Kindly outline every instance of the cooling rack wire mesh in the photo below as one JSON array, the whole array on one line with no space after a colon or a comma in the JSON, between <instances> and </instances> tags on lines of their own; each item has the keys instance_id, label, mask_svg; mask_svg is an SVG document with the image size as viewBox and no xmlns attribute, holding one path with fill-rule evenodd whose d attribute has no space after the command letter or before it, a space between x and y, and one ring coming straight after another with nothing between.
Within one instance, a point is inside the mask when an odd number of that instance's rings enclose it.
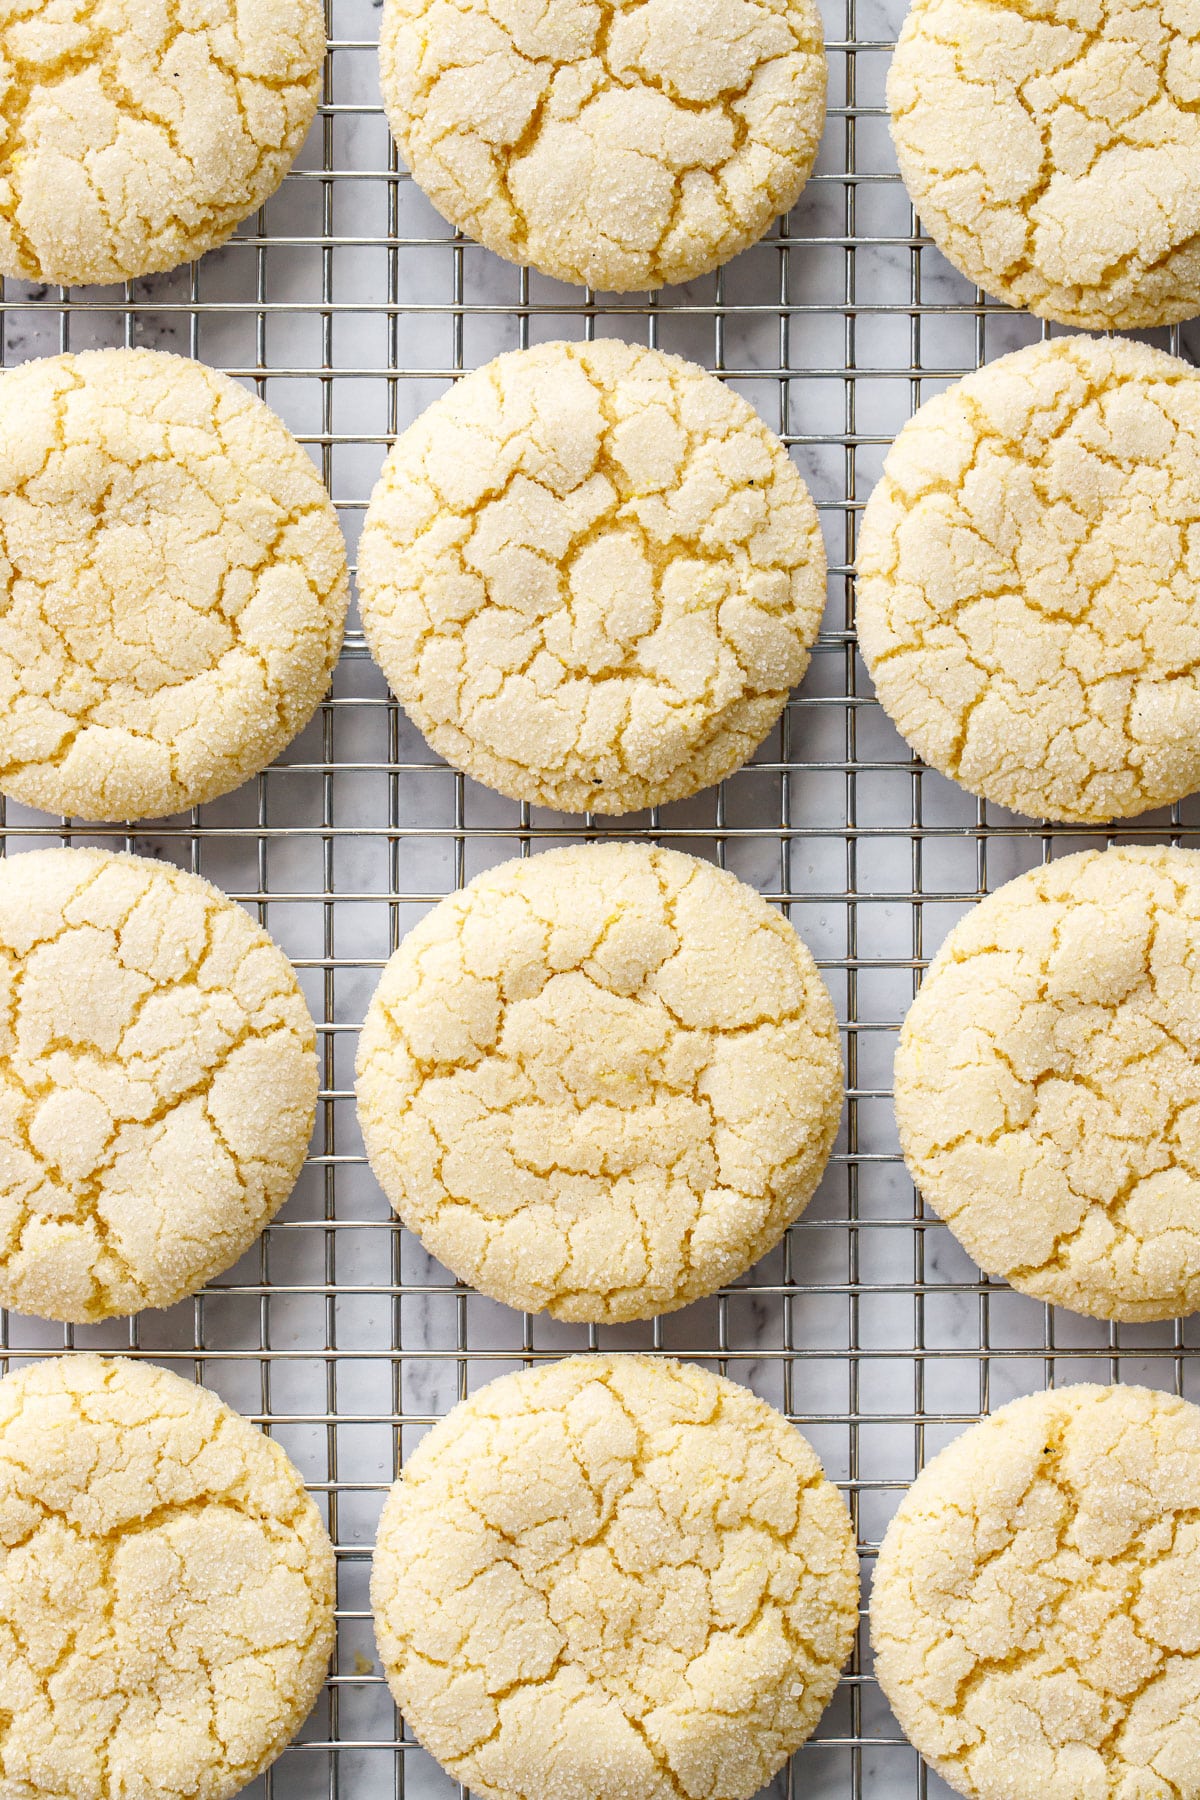
<instances>
[{"instance_id":1,"label":"cooling rack wire mesh","mask_svg":"<svg viewBox=\"0 0 1200 1800\"><path fill-rule=\"evenodd\" d=\"M312 1154L296 1192L253 1252L200 1296L171 1310L89 1329L0 1320L4 1365L51 1351L102 1348L147 1357L210 1385L284 1444L327 1513L339 1563L339 1645L333 1673L302 1738L252 1791L257 1800L450 1800L458 1789L402 1731L376 1663L367 1602L370 1549L384 1492L405 1451L462 1395L504 1371L587 1347L655 1349L702 1360L780 1405L812 1439L856 1517L866 1584L886 1521L922 1462L979 1415L1019 1393L1082 1378L1142 1381L1200 1398L1197 1323L1112 1327L1056 1313L984 1280L918 1200L899 1160L889 1092L894 1035L927 961L955 919L982 894L1040 860L1106 840L1106 834L1043 829L973 800L914 761L875 703L854 647L850 574L856 522L892 437L916 405L956 377L1042 333L1038 322L983 302L919 235L888 144L882 86L903 0L825 0L831 103L818 168L799 204L766 240L715 276L651 296L599 296L514 269L450 232L399 166L378 104L373 0L327 0L329 41L322 109L294 172L229 246L190 268L120 288L60 290L8 282L1 302L4 360L108 344L148 345L195 356L251 385L294 429L325 476L353 550L385 446L460 373L507 349L563 336L616 335L693 357L741 390L788 443L820 506L830 559L829 608L806 681L750 767L699 798L620 822L564 817L502 801L439 764L392 703L353 619L331 692L309 729L270 770L225 800L137 830L79 828L9 804L0 832L6 848L106 841L204 873L254 912L295 960L318 1026L323 1084ZM592 1330L515 1314L453 1283L394 1222L362 1159L351 1093L355 1036L383 961L424 909L485 866L559 842L644 835L725 864L786 911L821 963L844 1024L848 1095L840 1136L821 1190L782 1246L726 1292L655 1323ZM769 1790L780 1800L897 1800L949 1793L905 1745L871 1678L865 1632L818 1733ZM1200 843L1200 806L1194 801L1129 823L1119 839ZM1188 356L1188 326L1155 340Z\"/></svg>"}]
</instances>

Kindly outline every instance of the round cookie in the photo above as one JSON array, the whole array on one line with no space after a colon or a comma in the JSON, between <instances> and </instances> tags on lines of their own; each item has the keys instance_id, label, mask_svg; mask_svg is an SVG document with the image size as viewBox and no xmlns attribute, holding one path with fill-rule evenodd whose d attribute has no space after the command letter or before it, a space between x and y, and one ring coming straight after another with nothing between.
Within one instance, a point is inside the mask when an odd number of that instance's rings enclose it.
<instances>
[{"instance_id":1,"label":"round cookie","mask_svg":"<svg viewBox=\"0 0 1200 1800\"><path fill-rule=\"evenodd\" d=\"M942 252L971 282L1006 301L1062 323L1096 330L1145 328L1190 318L1200 310L1200 195L1194 175L1200 155L1200 9L1193 0L1042 1L1030 8L1011 0L913 0L889 70L887 96L899 167L922 224Z\"/></svg>"},{"instance_id":2,"label":"round cookie","mask_svg":"<svg viewBox=\"0 0 1200 1800\"><path fill-rule=\"evenodd\" d=\"M1200 1309L1200 853L1165 847L1119 848L1060 859L1011 881L971 910L946 938L904 1023L895 1065L895 1103L905 1159L924 1196L980 1265L1026 1294L1097 1317L1155 1321Z\"/></svg>"},{"instance_id":3,"label":"round cookie","mask_svg":"<svg viewBox=\"0 0 1200 1800\"><path fill-rule=\"evenodd\" d=\"M513 1307L575 1320L621 1321L676 1309L734 1279L771 1248L808 1202L825 1167L841 1111L842 1069L834 1007L811 956L788 922L736 878L691 857L637 843L565 848L495 867L443 901L409 933L384 971L359 1041L358 1115L372 1169L405 1223L457 1277Z\"/></svg>"},{"instance_id":4,"label":"round cookie","mask_svg":"<svg viewBox=\"0 0 1200 1800\"><path fill-rule=\"evenodd\" d=\"M389 1497L381 1519L371 1581L377 1640L390 1687L413 1732L454 1778L491 1800L749 1800L813 1731L855 1639L859 1574L847 1508L802 1434L751 1392L691 1364L626 1355L577 1357L494 1380L459 1405L422 1440Z\"/></svg>"},{"instance_id":5,"label":"round cookie","mask_svg":"<svg viewBox=\"0 0 1200 1800\"><path fill-rule=\"evenodd\" d=\"M858 640L883 707L922 759L976 794L1027 815L1099 823L1172 802L1200 785L1200 607L1196 599L1195 543L1200 527L1200 375L1182 361L1139 344L1074 337L1044 342L1001 358L924 404L897 436L863 516L858 545Z\"/></svg>"},{"instance_id":6,"label":"round cookie","mask_svg":"<svg viewBox=\"0 0 1200 1800\"><path fill-rule=\"evenodd\" d=\"M206 1390L152 1365L88 1355L38 1363L0 1380L0 1791L23 1800L101 1800L116 1794L180 1800L227 1800L275 1760L313 1708L334 1640L334 1560L328 1534L285 1452Z\"/></svg>"},{"instance_id":7,"label":"round cookie","mask_svg":"<svg viewBox=\"0 0 1200 1800\"><path fill-rule=\"evenodd\" d=\"M1195 1800L1200 1791L1200 1530L1195 1499L1200 1489L1200 1409L1177 1397L1145 1388L1080 1385L1021 1398L966 1431L924 1469L901 1503L879 1553L870 1609L875 1673L906 1735L939 1775L968 1800Z\"/></svg>"},{"instance_id":8,"label":"round cookie","mask_svg":"<svg viewBox=\"0 0 1200 1800\"><path fill-rule=\"evenodd\" d=\"M28 805L88 819L129 819L168 814L226 793L263 769L307 723L324 693L340 646L348 593L344 546L334 509L307 455L268 408L226 376L188 359L152 351L106 350L33 361L0 376L0 787Z\"/></svg>"},{"instance_id":9,"label":"round cookie","mask_svg":"<svg viewBox=\"0 0 1200 1800\"><path fill-rule=\"evenodd\" d=\"M137 0L58 0L7 6L0 22L0 64L4 93L4 130L0 142L0 274L65 285L116 282L173 268L223 243L241 220L261 207L286 174L316 112L326 40L322 0L213 0L186 8Z\"/></svg>"},{"instance_id":10,"label":"round cookie","mask_svg":"<svg viewBox=\"0 0 1200 1800\"><path fill-rule=\"evenodd\" d=\"M824 122L826 71L821 22L813 0L623 0L607 9L592 0L557 0L549 7L490 6L471 0L385 0L381 40L381 79L388 122L414 178L446 219L500 255L560 279L620 292L685 281L720 265L753 243L795 202L812 168Z\"/></svg>"},{"instance_id":11,"label":"round cookie","mask_svg":"<svg viewBox=\"0 0 1200 1800\"><path fill-rule=\"evenodd\" d=\"M370 503L359 551L360 606L368 644L401 702L439 755L507 796L567 811L620 814L692 794L738 769L770 731L805 669L824 605L826 562L816 510L782 444L744 400L699 367L653 350L607 340L507 353L459 382L396 440Z\"/></svg>"},{"instance_id":12,"label":"round cookie","mask_svg":"<svg viewBox=\"0 0 1200 1800\"><path fill-rule=\"evenodd\" d=\"M88 848L23 853L0 862L0 1302L23 1312L77 1323L172 1304L232 1264L246 1251L289 1193L304 1161L315 1111L318 1081L314 1028L291 965L263 929L208 882L162 863Z\"/></svg>"}]
</instances>

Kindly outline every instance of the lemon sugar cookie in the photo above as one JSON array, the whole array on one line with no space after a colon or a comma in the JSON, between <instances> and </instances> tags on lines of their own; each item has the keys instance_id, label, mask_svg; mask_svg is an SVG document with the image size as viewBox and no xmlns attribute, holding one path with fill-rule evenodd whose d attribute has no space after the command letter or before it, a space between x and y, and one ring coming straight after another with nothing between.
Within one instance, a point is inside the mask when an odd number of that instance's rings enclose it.
<instances>
[{"instance_id":1,"label":"lemon sugar cookie","mask_svg":"<svg viewBox=\"0 0 1200 1800\"><path fill-rule=\"evenodd\" d=\"M175 267L225 242L238 223L262 205L282 180L315 114L326 45L322 0L206 0L202 6L147 4L145 0L39 0L5 7L0 23L0 63L4 92L4 128L0 138L0 274L63 284L112 283Z\"/></svg>"},{"instance_id":2,"label":"lemon sugar cookie","mask_svg":"<svg viewBox=\"0 0 1200 1800\"><path fill-rule=\"evenodd\" d=\"M118 1794L169 1800L228 1800L276 1758L308 1715L320 1690L334 1637L334 1557L321 1517L283 1451L205 1389L149 1364L87 1355L35 1363L0 1383L0 1791L23 1800L102 1800Z\"/></svg>"},{"instance_id":3,"label":"lemon sugar cookie","mask_svg":"<svg viewBox=\"0 0 1200 1800\"><path fill-rule=\"evenodd\" d=\"M805 669L824 605L826 561L815 507L783 446L744 400L699 367L656 351L607 340L510 352L461 380L395 442L370 503L359 552L360 605L368 644L397 696L437 753L505 795L564 810L619 814L698 792L740 767L770 731Z\"/></svg>"},{"instance_id":4,"label":"lemon sugar cookie","mask_svg":"<svg viewBox=\"0 0 1200 1800\"><path fill-rule=\"evenodd\" d=\"M982 1268L1034 1297L1102 1318L1152 1321L1200 1308L1200 853L1165 847L1121 848L1063 858L1011 881L967 913L943 944L904 1023L895 1068L896 1111L906 1162L926 1198Z\"/></svg>"},{"instance_id":5,"label":"lemon sugar cookie","mask_svg":"<svg viewBox=\"0 0 1200 1800\"><path fill-rule=\"evenodd\" d=\"M1200 375L1177 358L1129 341L1071 337L1044 342L998 359L922 405L896 438L862 519L857 558L858 641L883 707L920 757L976 794L1028 816L1097 823L1172 802L1200 785L1200 614L1194 565L1200 522Z\"/></svg>"},{"instance_id":6,"label":"lemon sugar cookie","mask_svg":"<svg viewBox=\"0 0 1200 1800\"><path fill-rule=\"evenodd\" d=\"M440 903L407 937L386 967L362 1033L358 1056L358 1113L372 1170L404 1220L456 1275L509 1305L572 1319L622 1321L678 1308L737 1276L775 1244L812 1195L829 1154L841 1109L842 1067L833 1004L810 955L788 922L736 878L691 857L637 843L570 847L499 865Z\"/></svg>"},{"instance_id":7,"label":"lemon sugar cookie","mask_svg":"<svg viewBox=\"0 0 1200 1800\"><path fill-rule=\"evenodd\" d=\"M925 1468L902 1501L879 1553L870 1609L876 1675L906 1735L937 1773L967 1800L1193 1800L1200 1791L1200 1531L1195 1500L1200 1488L1200 1408L1172 1395L1139 1387L1078 1385L1019 1399L965 1432Z\"/></svg>"},{"instance_id":8,"label":"lemon sugar cookie","mask_svg":"<svg viewBox=\"0 0 1200 1800\"><path fill-rule=\"evenodd\" d=\"M377 1639L389 1685L414 1734L452 1776L489 1800L750 1800L811 1733L832 1693L856 1632L859 1571L847 1508L803 1436L750 1391L692 1365L628 1355L579 1357L494 1380L455 1408L419 1443L383 1510L370 1585Z\"/></svg>"},{"instance_id":9,"label":"lemon sugar cookie","mask_svg":"<svg viewBox=\"0 0 1200 1800\"><path fill-rule=\"evenodd\" d=\"M922 224L951 263L987 293L1061 323L1098 330L1145 328L1191 318L1200 308L1200 115L1197 111L1200 11L1192 1L1040 0L1030 7L1012 0L913 0L889 71L887 95L899 167Z\"/></svg>"},{"instance_id":10,"label":"lemon sugar cookie","mask_svg":"<svg viewBox=\"0 0 1200 1800\"><path fill-rule=\"evenodd\" d=\"M339 650L348 594L344 546L334 509L309 458L268 408L228 377L191 360L150 350L105 350L33 361L0 375L0 790L29 805L90 819L130 819L167 814L221 795L263 769L306 724L321 699Z\"/></svg>"},{"instance_id":11,"label":"lemon sugar cookie","mask_svg":"<svg viewBox=\"0 0 1200 1800\"><path fill-rule=\"evenodd\" d=\"M385 0L381 40L381 81L390 127L415 179L444 216L494 252L563 280L620 292L685 281L723 263L751 244L796 200L814 162L824 120L826 72L820 17L812 0L649 0L602 7L593 0L557 0L553 7L488 4L486 0Z\"/></svg>"},{"instance_id":12,"label":"lemon sugar cookie","mask_svg":"<svg viewBox=\"0 0 1200 1800\"><path fill-rule=\"evenodd\" d=\"M26 1313L79 1322L171 1304L238 1260L290 1192L305 1156L315 1111L318 1077L313 1024L288 959L247 914L207 882L162 863L98 850L55 849L10 856L0 869L0 1302Z\"/></svg>"}]
</instances>

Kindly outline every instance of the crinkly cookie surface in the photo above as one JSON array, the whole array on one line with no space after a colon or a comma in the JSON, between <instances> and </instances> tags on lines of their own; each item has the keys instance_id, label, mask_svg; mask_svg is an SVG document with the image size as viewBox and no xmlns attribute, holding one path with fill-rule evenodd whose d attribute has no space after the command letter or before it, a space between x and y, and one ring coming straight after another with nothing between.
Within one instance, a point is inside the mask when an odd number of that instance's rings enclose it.
<instances>
[{"instance_id":1,"label":"crinkly cookie surface","mask_svg":"<svg viewBox=\"0 0 1200 1800\"><path fill-rule=\"evenodd\" d=\"M923 225L952 263L988 293L1062 323L1098 330L1144 328L1190 318L1200 309L1200 196L1194 175L1200 150L1200 6L1189 0L914 0L889 71L887 92L899 165Z\"/></svg>"},{"instance_id":2,"label":"crinkly cookie surface","mask_svg":"<svg viewBox=\"0 0 1200 1800\"><path fill-rule=\"evenodd\" d=\"M771 730L807 665L824 606L826 559L815 507L784 447L744 399L699 367L658 351L605 341L549 344L504 355L462 379L396 440L371 501L359 553L360 604L368 642L397 696L435 750L474 778L512 797L564 810L620 814L692 794L739 768Z\"/></svg>"},{"instance_id":3,"label":"crinkly cookie surface","mask_svg":"<svg viewBox=\"0 0 1200 1800\"><path fill-rule=\"evenodd\" d=\"M814 162L824 120L826 69L820 18L812 0L557 0L386 0L381 39L381 73L386 110L398 145L415 178L446 218L490 249L561 279L619 292L681 282L714 268L750 245L796 200Z\"/></svg>"},{"instance_id":4,"label":"crinkly cookie surface","mask_svg":"<svg viewBox=\"0 0 1200 1800\"><path fill-rule=\"evenodd\" d=\"M89 849L56 849L11 856L0 865L0 1301L21 1311L77 1323L172 1304L236 1261L287 1197L303 1163L314 1117L318 1077L313 1024L291 964L263 929L209 883L164 863Z\"/></svg>"},{"instance_id":5,"label":"crinkly cookie surface","mask_svg":"<svg viewBox=\"0 0 1200 1800\"><path fill-rule=\"evenodd\" d=\"M1200 1789L1196 1748L1200 1725L1200 1408L1173 1395L1143 1388L1078 1385L1019 1399L966 1431L924 1469L904 1498L881 1546L870 1605L877 1678L908 1737L937 1773L968 1800L1194 1800Z\"/></svg>"},{"instance_id":6,"label":"crinkly cookie surface","mask_svg":"<svg viewBox=\"0 0 1200 1800\"><path fill-rule=\"evenodd\" d=\"M896 1111L906 1160L925 1197L984 1269L1034 1297L1102 1318L1146 1320L1179 1316L1200 1308L1200 853L1149 845L1062 858L1008 882L967 914L943 944L904 1023L895 1069Z\"/></svg>"},{"instance_id":7,"label":"crinkly cookie surface","mask_svg":"<svg viewBox=\"0 0 1200 1800\"><path fill-rule=\"evenodd\" d=\"M0 11L0 84L4 119L0 132L0 273L66 285L117 282L177 266L224 242L239 222L262 205L282 180L316 112L326 39L322 0L6 0Z\"/></svg>"},{"instance_id":8,"label":"crinkly cookie surface","mask_svg":"<svg viewBox=\"0 0 1200 1800\"><path fill-rule=\"evenodd\" d=\"M1081 823L1130 816L1178 799L1200 785L1200 609L1194 563L1200 524L1200 375L1181 359L1130 341L1070 337L1047 341L999 358L922 405L893 443L860 525L857 564L857 635L879 699L902 734L926 762L987 799L1027 815Z\"/></svg>"},{"instance_id":9,"label":"crinkly cookie surface","mask_svg":"<svg viewBox=\"0 0 1200 1800\"><path fill-rule=\"evenodd\" d=\"M411 1454L382 1514L370 1588L379 1648L392 1690L416 1736L456 1779L487 1800L750 1800L812 1732L836 1684L857 1624L858 1568L848 1510L801 1433L750 1391L691 1364L621 1355L578 1357L495 1380L452 1410Z\"/></svg>"},{"instance_id":10,"label":"crinkly cookie surface","mask_svg":"<svg viewBox=\"0 0 1200 1800\"><path fill-rule=\"evenodd\" d=\"M340 646L348 593L344 545L334 509L312 463L279 419L233 380L190 359L144 350L104 350L31 361L0 376L0 790L30 805L90 819L131 819L168 814L226 793L266 767L307 722L325 691Z\"/></svg>"},{"instance_id":11,"label":"crinkly cookie surface","mask_svg":"<svg viewBox=\"0 0 1200 1800\"><path fill-rule=\"evenodd\" d=\"M808 1202L825 1167L842 1107L842 1065L832 1001L813 960L789 923L738 879L698 859L632 842L566 848L500 865L442 902L411 931L386 967L362 1033L358 1058L358 1115L373 1170L404 1220L456 1275L510 1305L570 1319L617 1321L673 1310L735 1278L774 1245Z\"/></svg>"},{"instance_id":12,"label":"crinkly cookie surface","mask_svg":"<svg viewBox=\"0 0 1200 1800\"><path fill-rule=\"evenodd\" d=\"M23 1800L110 1800L117 1794L168 1800L228 1800L273 1761L306 1718L320 1690L334 1637L334 1557L320 1516L283 1450L205 1389L149 1364L87 1355L35 1363L0 1383L0 1790Z\"/></svg>"}]
</instances>

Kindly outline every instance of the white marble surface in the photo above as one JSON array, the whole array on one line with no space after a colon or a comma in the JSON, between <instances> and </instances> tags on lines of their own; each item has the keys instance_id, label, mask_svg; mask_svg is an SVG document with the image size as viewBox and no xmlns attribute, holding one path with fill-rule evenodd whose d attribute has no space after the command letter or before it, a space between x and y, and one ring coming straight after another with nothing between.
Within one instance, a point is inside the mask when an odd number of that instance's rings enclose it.
<instances>
[{"instance_id":1,"label":"white marble surface","mask_svg":"<svg viewBox=\"0 0 1200 1800\"><path fill-rule=\"evenodd\" d=\"M916 402L964 371L1040 334L1033 320L986 307L929 246L917 249L880 108L899 0L827 0L831 110L817 172L786 228L714 277L657 296L597 297L516 270L452 236L407 178L391 176L373 52L379 13L369 0L331 0L330 103L264 220L197 267L116 290L51 291L7 284L3 346L9 363L62 347L131 342L194 354L251 382L306 442L329 482L352 546L390 433L416 416L453 375L519 343L596 331L651 341L723 370L788 440L821 506L833 570L823 640L783 728L722 792L664 809L657 827L685 850L716 857L782 904L825 967L847 1032L854 1086L834 1158L818 1195L789 1240L726 1295L651 1325L595 1332L525 1318L463 1291L398 1228L361 1159L350 1093L355 1033L382 961L406 926L458 880L519 850L524 826L534 850L582 831L582 822L521 810L446 771L395 709L352 630L329 706L268 775L199 815L140 828L129 845L200 869L254 908L297 962L326 1046L326 1090L310 1168L261 1245L196 1303L69 1336L78 1347L134 1348L201 1378L274 1431L327 1502L340 1551L342 1618L337 1681L272 1780L277 1798L441 1796L455 1791L418 1748L399 1749L365 1614L368 1552L394 1457L461 1393L531 1353L655 1345L712 1361L793 1412L854 1500L869 1578L872 1548L917 1464L987 1406L1046 1383L1112 1373L1196 1392L1195 1325L1101 1328L985 1285L942 1227L923 1219L899 1160L888 1092L894 1036L915 972L976 892L1085 841L1078 833L1043 834L918 771L871 695L848 639L848 527L876 477L885 445ZM821 1798L918 1796L918 1767L869 1678L865 1648L816 1737L772 1790ZM61 823L10 805L7 848L15 853L60 834ZM61 1329L13 1317L8 1342L18 1355L61 1348ZM1198 809L1137 821L1137 832L1197 842ZM72 841L123 841L122 835L79 831ZM623 836L651 821L598 824Z\"/></svg>"}]
</instances>

